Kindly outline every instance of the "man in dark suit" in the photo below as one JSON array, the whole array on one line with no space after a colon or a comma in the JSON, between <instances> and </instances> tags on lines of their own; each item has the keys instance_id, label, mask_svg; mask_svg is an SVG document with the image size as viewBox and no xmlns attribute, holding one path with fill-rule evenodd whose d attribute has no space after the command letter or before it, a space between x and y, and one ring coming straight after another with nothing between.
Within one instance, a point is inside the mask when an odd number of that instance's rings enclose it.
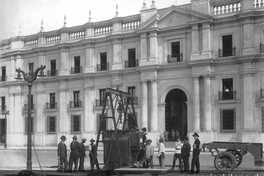
<instances>
[{"instance_id":1,"label":"man in dark suit","mask_svg":"<svg viewBox=\"0 0 264 176\"><path fill-rule=\"evenodd\" d=\"M83 138L81 143L80 144L80 158L79 171L84 171L84 158L86 158L86 152L85 154L86 151L84 143L86 142L86 138Z\"/></svg>"},{"instance_id":2,"label":"man in dark suit","mask_svg":"<svg viewBox=\"0 0 264 176\"><path fill-rule=\"evenodd\" d=\"M73 140L70 145L71 153L70 152L69 167L69 172L72 172L72 167L74 162L74 172L78 171L77 170L78 165L78 161L80 153L80 145L78 141L77 140L77 136L73 136Z\"/></svg>"},{"instance_id":3,"label":"man in dark suit","mask_svg":"<svg viewBox=\"0 0 264 176\"><path fill-rule=\"evenodd\" d=\"M67 148L65 144L66 137L63 134L60 139L61 139L60 143L58 145L57 150L59 165L59 167L57 171L60 172L66 172L67 170L68 165L67 154Z\"/></svg>"},{"instance_id":4,"label":"man in dark suit","mask_svg":"<svg viewBox=\"0 0 264 176\"><path fill-rule=\"evenodd\" d=\"M194 133L193 136L195 140L194 142L193 149L193 156L191 165L191 169L189 173L189 174L193 174L194 173L194 169L196 166L196 171L195 173L199 174L200 172L200 165L199 158L200 152L202 148L201 149L201 144L199 138L198 139L199 135L196 133Z\"/></svg>"},{"instance_id":5,"label":"man in dark suit","mask_svg":"<svg viewBox=\"0 0 264 176\"><path fill-rule=\"evenodd\" d=\"M98 160L97 157L97 151L95 143L94 145L95 140L93 138L89 141L91 142L90 147L91 145L89 154L90 160L91 171L95 170L94 169L94 165L96 165L97 169L97 170L101 170L99 166Z\"/></svg>"},{"instance_id":6,"label":"man in dark suit","mask_svg":"<svg viewBox=\"0 0 264 176\"><path fill-rule=\"evenodd\" d=\"M189 172L189 160L191 145L190 146L188 139L189 141L188 137L185 137L183 140L184 143L181 149L181 154L183 161L184 165L184 169L180 171L182 172L180 173L187 172L185 173Z\"/></svg>"}]
</instances>

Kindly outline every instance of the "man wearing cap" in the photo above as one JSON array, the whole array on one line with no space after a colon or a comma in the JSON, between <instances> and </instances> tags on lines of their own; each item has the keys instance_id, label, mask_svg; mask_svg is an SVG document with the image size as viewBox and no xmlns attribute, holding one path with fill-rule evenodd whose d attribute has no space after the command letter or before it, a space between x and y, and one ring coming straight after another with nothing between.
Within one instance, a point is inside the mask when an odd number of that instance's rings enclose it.
<instances>
[{"instance_id":1,"label":"man wearing cap","mask_svg":"<svg viewBox=\"0 0 264 176\"><path fill-rule=\"evenodd\" d=\"M200 173L200 166L199 157L201 149L201 144L199 138L198 140L199 135L196 133L194 133L193 135L195 142L194 140L193 151L193 156L191 165L191 169L189 173L192 174L194 173L194 168L196 167L196 171L195 173Z\"/></svg>"},{"instance_id":2,"label":"man wearing cap","mask_svg":"<svg viewBox=\"0 0 264 176\"><path fill-rule=\"evenodd\" d=\"M97 170L101 170L99 166L98 160L97 157L97 151L95 143L94 145L95 140L92 138L90 141L91 145L90 143L91 147L89 148L91 148L89 153L90 161L91 171L95 170L94 169L94 165L96 165L97 169Z\"/></svg>"},{"instance_id":3,"label":"man wearing cap","mask_svg":"<svg viewBox=\"0 0 264 176\"><path fill-rule=\"evenodd\" d=\"M66 172L67 170L68 165L67 154L67 148L65 144L66 137L63 134L60 138L61 140L59 144L58 145L57 150L59 165L59 167L57 171L60 172Z\"/></svg>"},{"instance_id":4,"label":"man wearing cap","mask_svg":"<svg viewBox=\"0 0 264 176\"><path fill-rule=\"evenodd\" d=\"M80 154L80 145L78 141L77 142L77 137L75 134L73 137L73 140L70 145L71 153L70 152L69 167L69 172L72 172L72 167L74 162L74 172L77 172L78 162L78 161Z\"/></svg>"},{"instance_id":5,"label":"man wearing cap","mask_svg":"<svg viewBox=\"0 0 264 176\"><path fill-rule=\"evenodd\" d=\"M171 169L174 169L175 165L175 164L178 158L179 164L179 170L183 169L182 168L182 162L181 153L181 149L183 145L184 144L180 141L180 137L178 135L176 138L175 147L173 159L173 164Z\"/></svg>"},{"instance_id":6,"label":"man wearing cap","mask_svg":"<svg viewBox=\"0 0 264 176\"><path fill-rule=\"evenodd\" d=\"M183 142L184 143L181 149L181 154L184 165L184 170L181 170L181 173L186 172L186 173L189 172L189 160L191 145L190 146L188 139L189 141L188 137L184 137Z\"/></svg>"},{"instance_id":7,"label":"man wearing cap","mask_svg":"<svg viewBox=\"0 0 264 176\"><path fill-rule=\"evenodd\" d=\"M81 143L80 144L80 158L79 171L84 171L84 158L86 158L86 152L85 154L86 151L84 143L86 142L86 138L83 138Z\"/></svg>"}]
</instances>

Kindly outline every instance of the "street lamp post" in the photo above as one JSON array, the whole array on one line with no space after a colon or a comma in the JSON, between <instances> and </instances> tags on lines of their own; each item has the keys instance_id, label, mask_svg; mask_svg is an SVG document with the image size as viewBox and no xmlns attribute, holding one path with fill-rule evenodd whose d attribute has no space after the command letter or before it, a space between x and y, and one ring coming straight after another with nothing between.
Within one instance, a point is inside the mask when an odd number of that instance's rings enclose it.
<instances>
[{"instance_id":1,"label":"street lamp post","mask_svg":"<svg viewBox=\"0 0 264 176\"><path fill-rule=\"evenodd\" d=\"M7 146L7 120L6 115L10 114L9 113L9 111L5 111L7 110L6 109L2 110L2 114L5 115L5 139L4 137L5 141L5 145L4 143L5 149Z\"/></svg>"},{"instance_id":2,"label":"street lamp post","mask_svg":"<svg viewBox=\"0 0 264 176\"><path fill-rule=\"evenodd\" d=\"M31 116L31 103L32 105L31 98L31 89L33 84L32 84L36 79L39 71L40 71L40 75L38 76L45 76L43 70L47 67L44 65L40 65L42 66L38 68L32 73L27 74L23 71L19 69L21 68L16 69L17 75L18 76L14 79L22 79L21 73L22 73L25 81L27 81L28 85L28 120L27 125L28 123L27 134L28 141L27 146L27 170L32 170L32 158L31 141L31 125L32 121Z\"/></svg>"}]
</instances>

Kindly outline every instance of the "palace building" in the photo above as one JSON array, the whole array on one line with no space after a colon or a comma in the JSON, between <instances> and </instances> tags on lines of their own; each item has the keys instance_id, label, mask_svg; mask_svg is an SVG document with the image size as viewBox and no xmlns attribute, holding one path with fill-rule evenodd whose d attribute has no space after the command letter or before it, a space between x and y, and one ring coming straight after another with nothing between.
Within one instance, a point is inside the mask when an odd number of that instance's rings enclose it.
<instances>
[{"instance_id":1,"label":"palace building","mask_svg":"<svg viewBox=\"0 0 264 176\"><path fill-rule=\"evenodd\" d=\"M0 143L7 141L7 146L26 146L27 142L28 97L32 102L32 125L33 141L36 146L56 146L60 139L60 135L66 135L68 144L73 135L77 135L79 140L83 137L90 138L95 138L97 134L99 119L102 109L102 101L107 87L129 92L134 96L135 107L139 128L146 127L148 131L148 137L152 139L154 145L165 130L169 132L169 137L172 130L178 130L180 137L189 136L190 140L194 132L198 132L202 143L214 141L235 142L264 142L264 136L264 0L191 0L190 4L180 5L173 4L169 7L161 9L155 6L155 0L149 5L144 3L140 13L131 16L119 17L117 11L115 17L106 21L92 22L90 16L87 23L73 27L67 27L65 20L62 28L52 31L43 31L43 25L38 33L26 36L17 36L1 41L0 60L0 86L1 110L10 114L0 114ZM30 74L44 64L46 77L36 79L33 84L31 97L28 96L28 86L25 80L16 80L18 68ZM113 129L113 124L107 121L103 125L104 129L109 130Z\"/></svg>"}]
</instances>

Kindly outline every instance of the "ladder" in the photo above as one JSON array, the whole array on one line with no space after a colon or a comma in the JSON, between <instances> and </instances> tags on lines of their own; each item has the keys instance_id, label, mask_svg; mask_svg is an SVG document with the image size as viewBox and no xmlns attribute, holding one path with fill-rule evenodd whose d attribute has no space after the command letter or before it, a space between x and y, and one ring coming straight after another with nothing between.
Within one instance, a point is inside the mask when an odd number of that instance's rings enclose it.
<instances>
[{"instance_id":1,"label":"ladder","mask_svg":"<svg viewBox=\"0 0 264 176\"><path fill-rule=\"evenodd\" d=\"M96 150L97 152L99 142L106 143L104 142L109 142L110 144L110 149L107 151L103 150L107 153L104 165L108 167L109 158L113 148L113 143L115 142L117 147L117 151L119 163L119 166L121 167L123 166L120 148L120 146L118 134L118 130L123 130L123 131L131 127L128 126L128 112L129 110L132 115L133 120L134 118L134 125L132 128L138 129L137 119L135 113L134 105L133 100L134 99L131 94L126 92L110 88L107 88L104 96L102 112L99 121L99 126L97 135L96 146ZM110 140L105 140L104 141L103 136L101 142L100 140L100 136L103 131L102 128L102 123L108 119L112 119L114 127L112 135ZM110 108L112 117L107 117L107 113ZM115 112L119 113L119 116L116 120ZM122 128L118 128L118 124L122 124L123 123ZM132 110L130 109L129 104L131 104ZM122 122L122 118L123 114L124 116L123 122ZM109 105L107 105L107 102L109 102Z\"/></svg>"}]
</instances>

